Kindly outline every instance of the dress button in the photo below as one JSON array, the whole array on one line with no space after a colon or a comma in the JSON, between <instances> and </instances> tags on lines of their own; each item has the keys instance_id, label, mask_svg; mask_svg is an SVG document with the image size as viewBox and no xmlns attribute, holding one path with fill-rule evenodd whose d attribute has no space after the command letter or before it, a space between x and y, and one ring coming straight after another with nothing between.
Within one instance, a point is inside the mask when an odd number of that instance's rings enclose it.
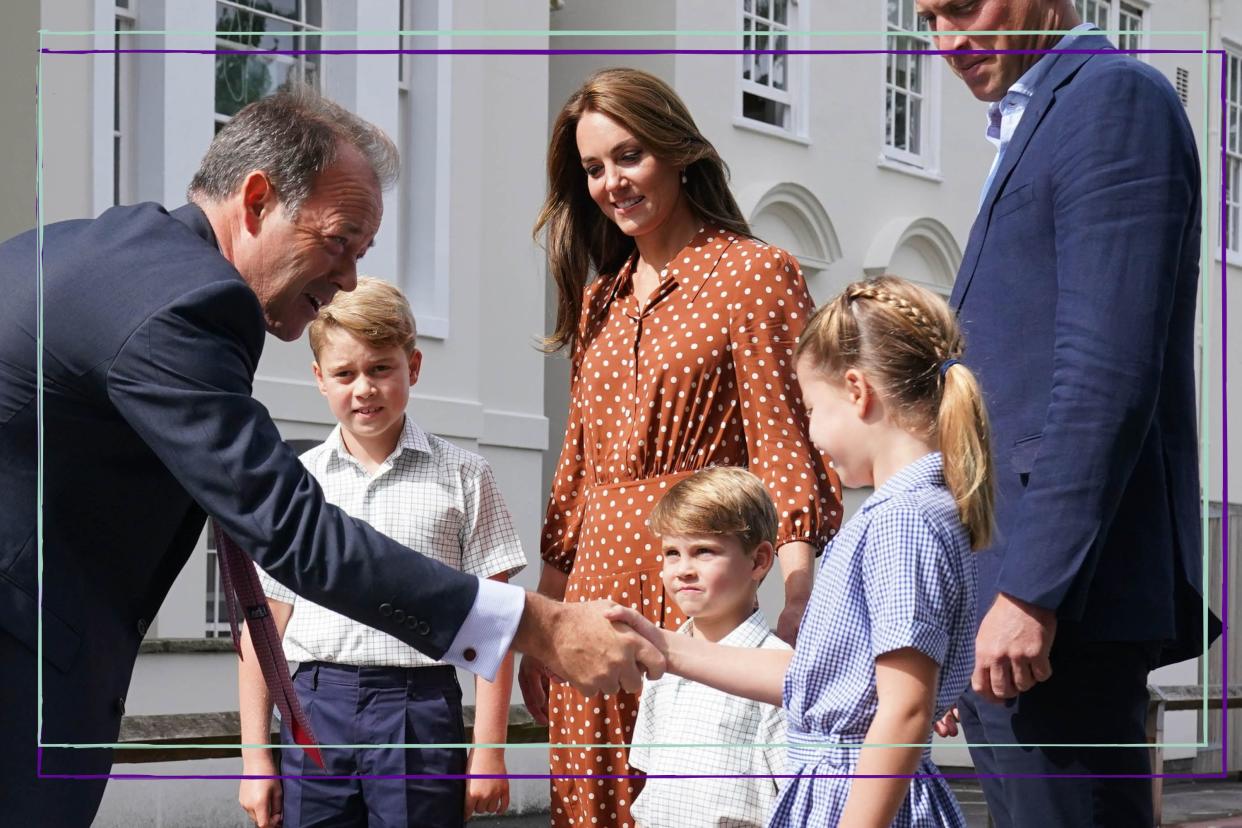
<instances>
[{"instance_id":1,"label":"dress button","mask_svg":"<svg viewBox=\"0 0 1242 828\"><path fill-rule=\"evenodd\" d=\"M465 661L469 662L473 662L477 656L476 649L468 647L463 652L463 657Z\"/></svg>"},{"instance_id":2,"label":"dress button","mask_svg":"<svg viewBox=\"0 0 1242 828\"><path fill-rule=\"evenodd\" d=\"M389 603L384 603L379 606L379 611L382 616L387 617L391 616L393 613L393 606Z\"/></svg>"},{"instance_id":3,"label":"dress button","mask_svg":"<svg viewBox=\"0 0 1242 828\"><path fill-rule=\"evenodd\" d=\"M398 608L393 611L392 616L393 620L400 625L404 620L407 614L403 610Z\"/></svg>"},{"instance_id":4,"label":"dress button","mask_svg":"<svg viewBox=\"0 0 1242 828\"><path fill-rule=\"evenodd\" d=\"M137 622L137 631L140 637L140 638L145 637L148 630L148 624L146 620L140 618Z\"/></svg>"},{"instance_id":5,"label":"dress button","mask_svg":"<svg viewBox=\"0 0 1242 828\"><path fill-rule=\"evenodd\" d=\"M421 636L426 636L430 634L430 627L428 623L424 621L420 621L414 629L417 634Z\"/></svg>"},{"instance_id":6,"label":"dress button","mask_svg":"<svg viewBox=\"0 0 1242 828\"><path fill-rule=\"evenodd\" d=\"M120 696L115 700L114 705L115 709L117 713L123 716L125 713L125 701L126 701L124 696Z\"/></svg>"}]
</instances>

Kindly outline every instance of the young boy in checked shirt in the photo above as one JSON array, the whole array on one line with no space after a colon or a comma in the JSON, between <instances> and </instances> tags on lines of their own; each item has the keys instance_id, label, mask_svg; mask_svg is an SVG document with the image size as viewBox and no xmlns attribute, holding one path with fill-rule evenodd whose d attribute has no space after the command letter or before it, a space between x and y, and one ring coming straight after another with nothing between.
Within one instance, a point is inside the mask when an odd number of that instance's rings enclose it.
<instances>
[{"instance_id":1,"label":"young boy in checked shirt","mask_svg":"<svg viewBox=\"0 0 1242 828\"><path fill-rule=\"evenodd\" d=\"M423 431L404 411L421 365L412 312L398 289L380 280L362 277L354 291L340 294L309 327L315 378L339 424L325 442L302 455L303 462L323 488L326 499L406 545L464 572L504 581L527 563L488 464L480 457ZM464 743L461 689L453 666L439 664L392 637L298 597L259 570L288 660L300 662L292 681L320 744L365 745ZM326 766L322 772L296 748L282 749L279 769L266 748L243 748L244 774L299 778L243 780L238 799L258 826L345 825L424 826L431 828L459 825L475 813L503 812L509 803L506 779L332 779L316 777L453 774L505 774L503 748L452 749L448 748L328 748L321 750ZM239 678L242 743L263 745L269 741L271 702L248 636L244 636ZM505 742L512 677L512 656L504 661L494 682L476 679L475 744ZM282 725L282 743L293 743Z\"/></svg>"},{"instance_id":2,"label":"young boy in checked shirt","mask_svg":"<svg viewBox=\"0 0 1242 828\"><path fill-rule=\"evenodd\" d=\"M778 794L775 778L672 779L655 777L665 774L738 776L783 774L785 731L781 708L727 694L671 674L644 684L628 762L649 775L631 809L641 828L684 828L688 826L764 827ZM661 539L664 590L689 618L677 633L731 646L790 650L770 629L756 602L758 588L773 562L778 516L760 478L739 467L709 467L674 485L652 511L651 528Z\"/></svg>"}]
</instances>

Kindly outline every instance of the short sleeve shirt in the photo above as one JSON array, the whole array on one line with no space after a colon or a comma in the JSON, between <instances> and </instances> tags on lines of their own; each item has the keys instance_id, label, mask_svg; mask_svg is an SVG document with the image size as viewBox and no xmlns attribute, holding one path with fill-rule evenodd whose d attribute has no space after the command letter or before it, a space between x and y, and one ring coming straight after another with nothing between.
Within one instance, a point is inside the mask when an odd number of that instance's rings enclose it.
<instances>
[{"instance_id":1,"label":"short sleeve shirt","mask_svg":"<svg viewBox=\"0 0 1242 828\"><path fill-rule=\"evenodd\" d=\"M936 696L936 716L956 704L973 671L976 580L976 569L969 538L943 476L941 454L935 451L901 469L872 494L825 551L799 634L799 646L785 678L784 697L790 741L861 743L877 711L875 658L886 653L912 646L941 665Z\"/></svg>"},{"instance_id":2,"label":"short sleeve shirt","mask_svg":"<svg viewBox=\"0 0 1242 828\"><path fill-rule=\"evenodd\" d=\"M484 578L518 573L526 564L526 558L488 463L481 457L433 435L428 435L407 415L396 449L372 475L343 447L339 424L325 442L300 456L303 463L323 488L326 500L414 550L458 570ZM425 666L439 663L392 636L348 618L294 594L260 569L260 579L267 597L295 606L283 640L286 658L295 662L321 661L359 666Z\"/></svg>"}]
</instances>

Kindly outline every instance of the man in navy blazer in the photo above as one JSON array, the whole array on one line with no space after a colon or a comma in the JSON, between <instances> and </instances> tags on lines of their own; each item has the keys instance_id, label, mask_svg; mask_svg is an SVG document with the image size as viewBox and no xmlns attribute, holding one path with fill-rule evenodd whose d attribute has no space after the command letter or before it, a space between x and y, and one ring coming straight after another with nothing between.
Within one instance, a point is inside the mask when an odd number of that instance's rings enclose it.
<instances>
[{"instance_id":1,"label":"man in navy blazer","mask_svg":"<svg viewBox=\"0 0 1242 828\"><path fill-rule=\"evenodd\" d=\"M969 49L1111 50L1106 38L1081 25L1071 0L917 0L918 11L935 34L936 46L978 99L990 102L988 138L998 149L952 295L967 340L966 360L981 381L991 416L995 451L997 543L978 557L980 580L975 674L960 711L977 770L990 774L1150 774L1147 750L1140 748L987 748L987 744L1143 744L1149 670L1203 653L1205 627L1196 420L1194 329L1200 236L1200 170L1192 132L1180 101L1165 77L1137 58L1119 53L969 54ZM1144 780L990 779L983 780L988 804L998 826L1151 825L1151 786ZM974 35L970 31L1071 30L1068 35Z\"/></svg>"},{"instance_id":2,"label":"man in navy blazer","mask_svg":"<svg viewBox=\"0 0 1242 828\"><path fill-rule=\"evenodd\" d=\"M643 666L658 675L664 660L651 644L603 618L604 603L565 605L460 573L401 546L330 505L250 391L266 331L293 341L337 291L355 287L357 263L380 227L383 189L397 176L397 152L382 131L304 88L283 92L245 109L218 133L189 189L191 204L170 212L155 204L113 208L94 220L62 222L43 228L41 290L36 283L40 238L33 230L0 245L0 469L0 790L0 823L16 825L88 826L102 796L111 750L52 746L115 743L139 643L211 515L266 571L301 595L397 637L426 653L490 677L509 646L534 653L588 692L637 691ZM36 779L36 760L41 776L91 775L91 782Z\"/></svg>"}]
</instances>

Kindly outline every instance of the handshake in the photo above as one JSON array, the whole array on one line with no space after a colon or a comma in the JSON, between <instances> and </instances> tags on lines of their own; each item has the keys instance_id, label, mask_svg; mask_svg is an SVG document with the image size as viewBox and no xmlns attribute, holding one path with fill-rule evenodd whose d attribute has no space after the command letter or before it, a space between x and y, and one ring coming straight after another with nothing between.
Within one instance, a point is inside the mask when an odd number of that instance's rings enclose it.
<instances>
[{"instance_id":1,"label":"handshake","mask_svg":"<svg viewBox=\"0 0 1242 828\"><path fill-rule=\"evenodd\" d=\"M548 683L549 679L567 682L585 695L622 691L636 693L641 690L643 677L660 678L667 668L667 648L661 631L635 610L602 600L579 603L565 603L528 592L526 606L513 641L513 647L524 654L519 682L526 705L540 724L546 724Z\"/></svg>"}]
</instances>

